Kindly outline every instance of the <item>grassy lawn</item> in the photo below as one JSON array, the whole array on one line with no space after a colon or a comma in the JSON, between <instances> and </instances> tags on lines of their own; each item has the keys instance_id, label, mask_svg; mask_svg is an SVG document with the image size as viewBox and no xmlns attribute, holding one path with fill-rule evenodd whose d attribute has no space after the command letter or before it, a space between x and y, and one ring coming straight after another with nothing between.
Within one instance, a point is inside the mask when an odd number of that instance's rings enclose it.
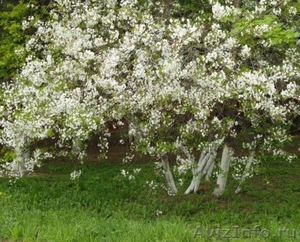
<instances>
[{"instance_id":1,"label":"grassy lawn","mask_svg":"<svg viewBox=\"0 0 300 242\"><path fill-rule=\"evenodd\" d=\"M153 171L153 163L143 163L126 165L122 164L101 162L87 164L81 167L82 174L79 180L70 180L70 172L75 168L71 165L66 163L58 164L46 164L32 176L26 177L14 182L1 178L0 183L0 241L41 241L45 242L52 241L59 242L76 241L80 242L103 241L111 242L176 241L180 242L201 241L300 241L300 161L289 163L278 159L268 158L262 165L259 175L247 181L241 194L234 195L235 181L229 180L228 189L222 198L218 199L212 198L210 188L202 190L197 194L187 196L181 195L169 197L164 190L158 187L156 192L147 185L147 181L157 181L161 179ZM120 169L131 169L139 167L143 168L132 182L122 177Z\"/></svg>"}]
</instances>

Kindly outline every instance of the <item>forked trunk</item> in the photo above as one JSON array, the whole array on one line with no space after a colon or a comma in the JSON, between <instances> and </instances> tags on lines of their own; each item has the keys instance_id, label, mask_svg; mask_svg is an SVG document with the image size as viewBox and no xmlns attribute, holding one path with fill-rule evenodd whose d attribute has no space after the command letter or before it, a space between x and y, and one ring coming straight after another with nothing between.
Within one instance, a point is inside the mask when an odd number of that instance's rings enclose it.
<instances>
[{"instance_id":1,"label":"forked trunk","mask_svg":"<svg viewBox=\"0 0 300 242\"><path fill-rule=\"evenodd\" d=\"M208 169L208 171L207 171L205 179L206 181L210 181L210 178L212 174L215 164L215 163L214 159L213 161ZM215 155L216 157L216 154Z\"/></svg>"},{"instance_id":2,"label":"forked trunk","mask_svg":"<svg viewBox=\"0 0 300 242\"><path fill-rule=\"evenodd\" d=\"M197 166L193 171L193 178L189 186L185 192L185 194L195 193L198 191L201 181L202 177L206 174L206 179L209 179L210 176L214 165L215 153L208 150L203 150L200 156Z\"/></svg>"}]
</instances>

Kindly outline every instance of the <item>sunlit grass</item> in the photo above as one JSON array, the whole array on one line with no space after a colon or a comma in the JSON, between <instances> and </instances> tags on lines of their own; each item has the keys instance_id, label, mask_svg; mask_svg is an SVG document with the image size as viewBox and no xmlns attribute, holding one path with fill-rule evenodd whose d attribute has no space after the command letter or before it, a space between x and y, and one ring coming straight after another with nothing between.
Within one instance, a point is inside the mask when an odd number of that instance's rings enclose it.
<instances>
[{"instance_id":1,"label":"sunlit grass","mask_svg":"<svg viewBox=\"0 0 300 242\"><path fill-rule=\"evenodd\" d=\"M186 196L181 194L173 197L168 197L163 189L158 189L155 194L145 181L160 179L153 171L153 164L149 163L129 165L129 171L138 167L143 168L134 181L130 181L122 176L120 170L125 169L128 165L108 163L89 164L76 168L83 170L80 179L74 181L70 179L70 172L75 168L67 164L47 164L39 170L36 175L23 178L11 184L7 179L0 179L0 241L81 241L179 241L217 241L221 239L233 241L296 241L300 236L300 199L299 175L300 169L299 161L291 163L269 158L264 162L259 175L246 183L241 194L234 194L234 181L229 180L229 188L221 199L213 199L208 192ZM247 240L243 234L235 235L235 231L238 227L240 232L246 229L252 230L251 236ZM266 230L271 234L266 238L253 233L254 228L259 228L260 232ZM226 230L230 230L230 240L223 237Z\"/></svg>"}]
</instances>

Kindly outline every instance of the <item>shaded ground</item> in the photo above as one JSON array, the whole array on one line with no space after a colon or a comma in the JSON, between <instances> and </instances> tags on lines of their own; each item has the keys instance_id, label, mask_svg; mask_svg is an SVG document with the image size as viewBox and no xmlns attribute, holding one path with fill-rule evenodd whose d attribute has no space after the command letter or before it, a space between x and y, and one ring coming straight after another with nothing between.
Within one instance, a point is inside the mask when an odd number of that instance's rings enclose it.
<instances>
[{"instance_id":1,"label":"shaded ground","mask_svg":"<svg viewBox=\"0 0 300 242\"><path fill-rule=\"evenodd\" d=\"M123 159L129 151L129 144L122 145L118 143L118 138L119 138L118 134L115 134L110 141L110 147L108 151L108 159L106 159L110 162L122 162ZM97 140L93 141L89 145L88 152L88 156L87 160L90 162L95 162L99 161L99 153L96 144ZM300 135L296 136L294 136L294 138L292 142L286 147L286 150L290 152L299 156L300 156ZM135 157L136 157L135 161L145 161L149 160L149 157L144 157L136 155ZM172 159L174 162L174 157L170 157L172 162Z\"/></svg>"},{"instance_id":2,"label":"shaded ground","mask_svg":"<svg viewBox=\"0 0 300 242\"><path fill-rule=\"evenodd\" d=\"M123 160L130 151L129 144L125 144L123 145L118 142L120 137L119 133L114 133L111 138L109 147L107 155L107 161L113 163L119 163L123 161ZM86 161L86 162L91 163L99 162L104 160L100 156L99 148L97 146L98 139L97 137L89 143L87 151L88 155ZM297 135L289 145L287 145L286 150L296 155L300 156L300 135ZM138 155L140 154L135 154L133 161L138 162L146 162L151 160L151 157L144 156ZM70 162L69 158L60 157L48 162L52 163L59 163ZM170 156L170 161L173 162L175 161L174 156ZM72 161L71 161L71 163L77 163Z\"/></svg>"}]
</instances>

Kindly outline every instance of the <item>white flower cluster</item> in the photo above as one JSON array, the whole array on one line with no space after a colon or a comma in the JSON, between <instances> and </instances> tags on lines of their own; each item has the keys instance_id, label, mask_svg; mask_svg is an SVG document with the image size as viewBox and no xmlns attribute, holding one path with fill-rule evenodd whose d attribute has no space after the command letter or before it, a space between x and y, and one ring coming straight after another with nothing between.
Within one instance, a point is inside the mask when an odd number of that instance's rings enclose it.
<instances>
[{"instance_id":1,"label":"white flower cluster","mask_svg":"<svg viewBox=\"0 0 300 242\"><path fill-rule=\"evenodd\" d=\"M233 14L237 13L236 8L235 10L234 6L230 6L222 5L218 2L216 2L212 7L213 18L219 21L223 20L222 19L227 17Z\"/></svg>"},{"instance_id":2,"label":"white flower cluster","mask_svg":"<svg viewBox=\"0 0 300 242\"><path fill-rule=\"evenodd\" d=\"M254 159L252 164L251 165L250 169L245 172L247 173L244 173L246 165L247 165L249 158L248 156L243 156L239 157L233 157L232 156L231 163L233 170L232 175L235 180L239 180L243 177L244 179L249 178L251 178L257 171L257 165L261 162L255 159Z\"/></svg>"},{"instance_id":3,"label":"white flower cluster","mask_svg":"<svg viewBox=\"0 0 300 242\"><path fill-rule=\"evenodd\" d=\"M164 213L160 210L157 210L155 214L156 214L157 217L163 214Z\"/></svg>"},{"instance_id":4,"label":"white flower cluster","mask_svg":"<svg viewBox=\"0 0 300 242\"><path fill-rule=\"evenodd\" d=\"M256 8L245 10L245 18L231 5L222 5L219 1L211 0L212 8L212 16L204 15L203 19L178 19L173 16L165 22L156 14L161 12L161 6L150 1L142 5L133 0L123 1L119 4L115 0L94 1L90 0L79 2L74 0L62 1L57 0L48 23L36 22L37 32L27 43L26 51L30 53L17 79L3 88L3 99L5 103L0 103L0 143L14 150L17 158L9 165L24 167L31 170L31 160L22 158L24 151L36 142L51 139L61 152L65 151L81 160L85 158L87 141L95 135L100 136L99 147L103 152L107 149L109 132L107 122L126 120L129 127L129 136L133 138L136 151L159 158L170 153L175 154L178 161L177 172L182 174L193 166L195 161L177 149L181 146L186 147L189 154L204 147L216 150L228 140L238 140L247 136L248 149L257 148L275 149L276 141L284 140L287 135L286 125L291 123L292 118L300 114L299 100L300 55L296 45L284 44L272 47L278 52L269 49L275 43L267 35L281 26L292 31L292 21L286 21L285 26L278 22L270 24L255 20L268 13L268 7L276 7L276 14L283 15L277 8L278 1L260 1ZM123 170L122 174L132 180L135 176ZM8 166L7 169L18 170Z\"/></svg>"},{"instance_id":5,"label":"white flower cluster","mask_svg":"<svg viewBox=\"0 0 300 242\"><path fill-rule=\"evenodd\" d=\"M79 178L82 172L80 171L82 170L77 170L79 171L75 170L70 174L71 180L75 180Z\"/></svg>"},{"instance_id":6,"label":"white flower cluster","mask_svg":"<svg viewBox=\"0 0 300 242\"><path fill-rule=\"evenodd\" d=\"M151 180L152 181L146 181L146 185L148 185L151 190L151 192L155 194L159 185L155 181Z\"/></svg>"},{"instance_id":7,"label":"white flower cluster","mask_svg":"<svg viewBox=\"0 0 300 242\"><path fill-rule=\"evenodd\" d=\"M136 177L134 176L137 174L141 171L141 168L136 168L132 170L134 171L133 172L131 175L130 172L123 169L121 171L122 176L126 178L130 181L135 180Z\"/></svg>"}]
</instances>

